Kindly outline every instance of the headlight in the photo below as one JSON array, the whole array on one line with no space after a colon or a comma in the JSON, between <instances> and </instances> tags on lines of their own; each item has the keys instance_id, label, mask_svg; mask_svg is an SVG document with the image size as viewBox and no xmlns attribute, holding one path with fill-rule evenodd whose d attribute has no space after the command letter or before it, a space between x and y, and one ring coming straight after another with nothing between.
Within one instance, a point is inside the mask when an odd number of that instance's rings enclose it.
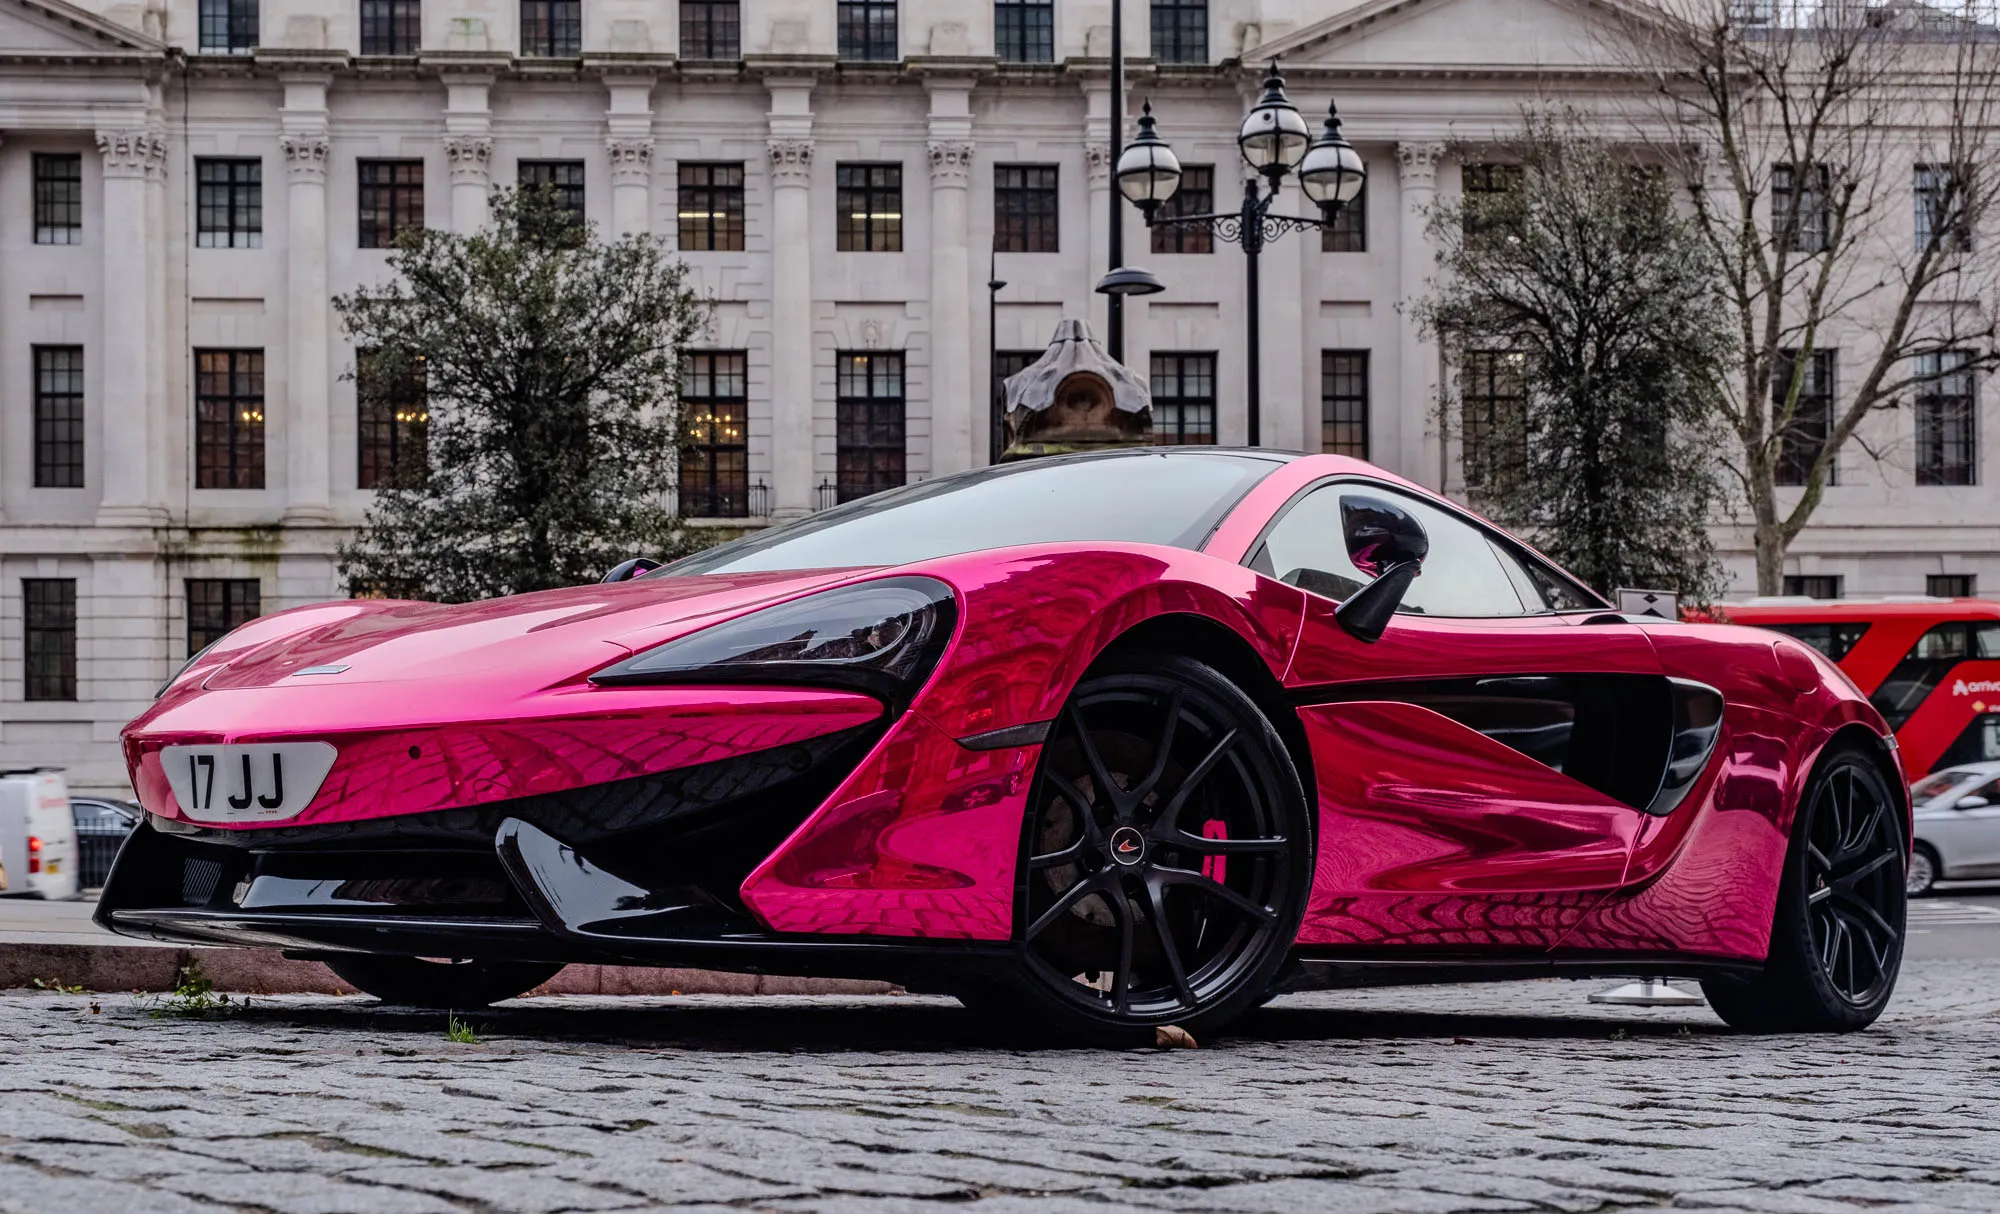
<instances>
[{"instance_id":1,"label":"headlight","mask_svg":"<svg viewBox=\"0 0 2000 1214\"><path fill-rule=\"evenodd\" d=\"M950 637L955 620L955 598L949 585L927 577L898 577L839 588L755 612L641 652L592 676L593 683L612 685L683 683L783 683L842 686L867 691L900 708L929 675Z\"/></svg>"},{"instance_id":2,"label":"headlight","mask_svg":"<svg viewBox=\"0 0 2000 1214\"><path fill-rule=\"evenodd\" d=\"M154 699L158 699L178 681L187 671L204 657L219 642L219 638L191 656L156 689Z\"/></svg>"}]
</instances>

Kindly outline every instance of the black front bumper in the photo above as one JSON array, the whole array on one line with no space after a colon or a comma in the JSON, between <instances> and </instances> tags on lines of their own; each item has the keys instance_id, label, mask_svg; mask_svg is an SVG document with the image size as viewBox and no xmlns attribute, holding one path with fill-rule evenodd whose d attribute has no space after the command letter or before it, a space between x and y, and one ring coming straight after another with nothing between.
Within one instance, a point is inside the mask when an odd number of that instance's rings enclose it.
<instances>
[{"instance_id":1,"label":"black front bumper","mask_svg":"<svg viewBox=\"0 0 2000 1214\"><path fill-rule=\"evenodd\" d=\"M673 772L481 807L321 825L219 831L149 816L122 848L100 900L95 921L113 932L170 942L280 947L306 956L347 952L507 960L681 966L806 976L885 978L918 989L945 989L960 973L985 971L1012 957L1011 945L771 933L757 922L737 896L741 883L833 790L881 736L879 725Z\"/></svg>"}]
</instances>

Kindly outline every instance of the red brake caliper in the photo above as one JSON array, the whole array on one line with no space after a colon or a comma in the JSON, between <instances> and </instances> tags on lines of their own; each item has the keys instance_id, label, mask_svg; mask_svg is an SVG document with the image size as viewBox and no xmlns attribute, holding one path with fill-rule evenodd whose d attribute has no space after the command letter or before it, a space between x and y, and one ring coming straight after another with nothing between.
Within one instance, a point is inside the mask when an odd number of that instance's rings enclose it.
<instances>
[{"instance_id":1,"label":"red brake caliper","mask_svg":"<svg viewBox=\"0 0 2000 1214\"><path fill-rule=\"evenodd\" d=\"M1219 883L1226 882L1226 857L1218 855L1204 856L1202 868L1203 875ZM1224 840L1229 837L1226 823L1220 820L1212 819L1204 822L1201 833L1202 838Z\"/></svg>"}]
</instances>

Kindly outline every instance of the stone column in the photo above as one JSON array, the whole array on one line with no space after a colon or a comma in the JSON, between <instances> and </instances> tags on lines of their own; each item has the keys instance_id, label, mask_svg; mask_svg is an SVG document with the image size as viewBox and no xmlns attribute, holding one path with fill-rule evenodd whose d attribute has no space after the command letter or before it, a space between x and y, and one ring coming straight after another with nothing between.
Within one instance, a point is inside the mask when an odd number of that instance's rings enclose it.
<instances>
[{"instance_id":1,"label":"stone column","mask_svg":"<svg viewBox=\"0 0 2000 1214\"><path fill-rule=\"evenodd\" d=\"M483 226L487 219L491 181L491 138L483 135L448 136L445 141L451 183L452 231L469 234Z\"/></svg>"},{"instance_id":2,"label":"stone column","mask_svg":"<svg viewBox=\"0 0 2000 1214\"><path fill-rule=\"evenodd\" d=\"M1089 141L1085 143L1089 245L1089 265L1082 281L1086 291L1084 303L1093 336L1100 341L1105 340L1107 320L1107 298L1093 289L1095 284L1108 270L1109 245L1108 192L1112 187L1108 141ZM1128 344L1132 334L1132 311L1128 296L1127 319ZM1132 264L1134 250L1128 249L1127 263ZM1038 340L1046 340L1046 335L1037 335Z\"/></svg>"},{"instance_id":3,"label":"stone column","mask_svg":"<svg viewBox=\"0 0 2000 1214\"><path fill-rule=\"evenodd\" d=\"M771 275L771 349L773 516L776 520L800 517L814 510L813 460L815 443L814 414L810 183L813 141L806 138L772 138L767 142L773 190Z\"/></svg>"},{"instance_id":4,"label":"stone column","mask_svg":"<svg viewBox=\"0 0 2000 1214\"><path fill-rule=\"evenodd\" d=\"M284 425L277 429L286 437L287 501L284 517L288 523L330 523L330 364L328 306L326 168L329 142L324 135L287 135L280 140L286 164L288 215L287 248L287 386Z\"/></svg>"},{"instance_id":5,"label":"stone column","mask_svg":"<svg viewBox=\"0 0 2000 1214\"><path fill-rule=\"evenodd\" d=\"M965 470L973 465L973 415L976 408L983 425L986 415L984 395L975 398L971 331L968 187L974 147L970 141L933 141L929 143L932 189L931 306L931 474L935 476Z\"/></svg>"},{"instance_id":6,"label":"stone column","mask_svg":"<svg viewBox=\"0 0 2000 1214\"><path fill-rule=\"evenodd\" d=\"M1435 255L1427 234L1428 212L1435 195L1436 164L1445 151L1442 141L1398 143L1399 183L1402 204L1399 219L1399 295L1406 305L1399 313L1398 399L1400 406L1381 419L1384 456L1381 461L1390 470L1432 487L1441 488L1441 446L1431 438L1437 429L1430 420L1437 405L1437 346L1424 339L1408 304L1424 294L1426 281L1435 269Z\"/></svg>"},{"instance_id":7,"label":"stone column","mask_svg":"<svg viewBox=\"0 0 2000 1214\"><path fill-rule=\"evenodd\" d=\"M653 140L637 138L610 138L605 142L609 154L612 185L612 229L614 237L646 233L651 230L651 200Z\"/></svg>"},{"instance_id":8,"label":"stone column","mask_svg":"<svg viewBox=\"0 0 2000 1214\"><path fill-rule=\"evenodd\" d=\"M154 324L148 249L148 180L164 163L167 142L162 134L145 128L96 132L96 142L103 159L102 292L102 331L107 337L100 359L102 384L97 393L102 413L102 432L111 440L101 444L103 485L99 516L100 523L151 526L167 521L151 473L156 436L149 404L153 389L145 347Z\"/></svg>"}]
</instances>

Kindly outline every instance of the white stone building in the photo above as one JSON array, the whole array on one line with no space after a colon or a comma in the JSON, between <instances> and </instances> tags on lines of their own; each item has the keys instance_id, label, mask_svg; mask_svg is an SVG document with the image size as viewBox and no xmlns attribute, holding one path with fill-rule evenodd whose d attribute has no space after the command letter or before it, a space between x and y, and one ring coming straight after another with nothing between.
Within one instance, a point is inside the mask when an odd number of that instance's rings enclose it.
<instances>
[{"instance_id":1,"label":"white stone building","mask_svg":"<svg viewBox=\"0 0 2000 1214\"><path fill-rule=\"evenodd\" d=\"M1104 267L1109 228L1107 0L703 0L85 0L16 0L0 13L0 766L64 764L77 788L122 788L115 735L192 647L244 616L339 595L330 550L366 507L368 478L394 460L410 424L362 407L328 297L384 275L387 239L405 222L468 229L482 222L489 188L528 179L562 182L605 230L653 231L680 247L718 303L702 381L722 418L710 477L684 476L684 505L749 521L810 511L840 492L983 464L989 455L987 250L998 245L997 352L1033 356L1063 316L1104 317L1091 285ZM1266 58L1282 53L1293 97L1314 120L1335 92L1371 174L1358 226L1330 240L1294 235L1266 252L1262 285L1264 444L1311 451L1334 443L1427 484L1458 490L1457 454L1430 416L1441 363L1400 309L1433 267L1419 212L1464 177L1446 141L1512 128L1524 103L1555 94L1596 105L1623 88L1600 64L1590 4L1572 0L1125 0L1133 109L1148 96L1185 166L1208 166L1212 202L1227 209L1241 196L1234 133ZM1917 488L1907 462L1851 460L1791 559L1798 576L1840 577L1847 593L1924 592L1935 575L1967 575L2000 589L1994 457L1979 448L1973 485ZM1190 438L1244 442L1243 266L1234 245L1162 251L1125 209L1126 260L1155 270L1169 290L1128 307L1127 363L1153 374L1161 421Z\"/></svg>"}]
</instances>

